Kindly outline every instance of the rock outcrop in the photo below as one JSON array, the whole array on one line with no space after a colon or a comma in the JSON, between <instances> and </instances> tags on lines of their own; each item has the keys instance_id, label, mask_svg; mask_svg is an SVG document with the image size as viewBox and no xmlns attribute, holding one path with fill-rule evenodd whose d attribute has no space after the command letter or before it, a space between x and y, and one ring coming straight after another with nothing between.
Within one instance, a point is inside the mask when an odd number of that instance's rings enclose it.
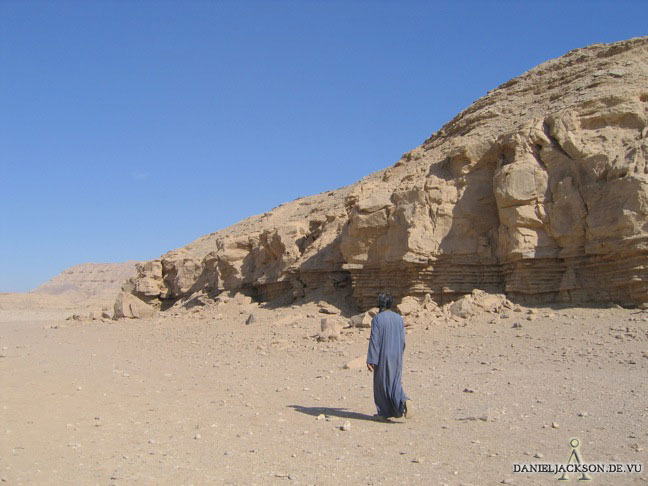
<instances>
[{"instance_id":1,"label":"rock outcrop","mask_svg":"<svg viewBox=\"0 0 648 486\"><path fill-rule=\"evenodd\" d=\"M592 45L541 65L489 92L391 167L366 177L352 186L297 200L199 239L156 260L137 265L137 276L124 285L124 290L157 307L200 291L214 296L224 290L240 291L258 300L284 302L316 294L351 295L362 310L374 306L376 293L389 289L398 301L406 295L445 304L477 289L525 302L614 302L633 305L648 300L648 166L648 38L639 38L608 45Z\"/></svg>"}]
</instances>

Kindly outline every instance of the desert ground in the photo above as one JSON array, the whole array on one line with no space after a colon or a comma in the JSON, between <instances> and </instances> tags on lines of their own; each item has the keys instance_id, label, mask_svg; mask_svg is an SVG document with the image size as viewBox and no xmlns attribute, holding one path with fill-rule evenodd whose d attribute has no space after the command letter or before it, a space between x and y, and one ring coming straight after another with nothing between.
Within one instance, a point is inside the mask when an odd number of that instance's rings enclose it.
<instances>
[{"instance_id":1,"label":"desert ground","mask_svg":"<svg viewBox=\"0 0 648 486\"><path fill-rule=\"evenodd\" d=\"M0 479L5 484L100 485L154 484L185 485L220 484L257 485L424 484L429 485L554 484L558 476L545 473L513 473L514 464L567 463L571 454L570 439L579 438L582 463L642 464L642 473L592 473L592 484L648 484L648 406L648 311L611 307L519 307L505 314L482 313L469 319L434 319L408 328L403 375L404 386L415 407L412 418L375 422L371 375L363 365L370 329L346 328L337 341L317 341L322 313L314 301L276 309L233 301L222 305L169 310L149 319L66 320L75 310L43 302L39 305L0 298ZM575 484L580 475L570 474L568 484ZM256 320L245 324L251 312Z\"/></svg>"}]
</instances>

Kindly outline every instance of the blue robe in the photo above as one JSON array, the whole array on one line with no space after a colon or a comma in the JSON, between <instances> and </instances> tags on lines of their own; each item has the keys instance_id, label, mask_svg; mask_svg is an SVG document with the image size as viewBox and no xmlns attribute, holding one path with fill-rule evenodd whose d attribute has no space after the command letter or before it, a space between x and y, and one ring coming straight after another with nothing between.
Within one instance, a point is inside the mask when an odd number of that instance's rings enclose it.
<instances>
[{"instance_id":1,"label":"blue robe","mask_svg":"<svg viewBox=\"0 0 648 486\"><path fill-rule=\"evenodd\" d=\"M370 339L367 358L367 363L374 365L373 381L374 399L379 415L385 418L393 417L398 418L403 415L405 402L408 398L405 394L402 387L402 372L403 352L405 348L405 332L403 318L398 314L387 310L379 313L372 319Z\"/></svg>"}]
</instances>

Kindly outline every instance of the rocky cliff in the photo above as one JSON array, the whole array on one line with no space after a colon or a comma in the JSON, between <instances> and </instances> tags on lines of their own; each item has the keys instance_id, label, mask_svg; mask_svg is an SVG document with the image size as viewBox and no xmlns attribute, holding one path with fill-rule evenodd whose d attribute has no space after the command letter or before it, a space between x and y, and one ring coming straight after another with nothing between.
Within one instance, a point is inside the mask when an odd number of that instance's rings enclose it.
<instances>
[{"instance_id":1,"label":"rocky cliff","mask_svg":"<svg viewBox=\"0 0 648 486\"><path fill-rule=\"evenodd\" d=\"M352 186L300 199L201 238L184 247L137 266L137 276L124 285L124 291L157 307L196 295L215 295L224 290L243 292L259 300L285 302L315 294L351 295L360 308L372 307L377 292L388 289L397 297L429 295L441 304L477 289L506 294L512 299L530 302L610 302L633 305L648 300L648 167L648 38L638 38L609 45L597 45L575 50L539 66L487 93L418 147L404 155L394 166L370 175Z\"/></svg>"}]
</instances>

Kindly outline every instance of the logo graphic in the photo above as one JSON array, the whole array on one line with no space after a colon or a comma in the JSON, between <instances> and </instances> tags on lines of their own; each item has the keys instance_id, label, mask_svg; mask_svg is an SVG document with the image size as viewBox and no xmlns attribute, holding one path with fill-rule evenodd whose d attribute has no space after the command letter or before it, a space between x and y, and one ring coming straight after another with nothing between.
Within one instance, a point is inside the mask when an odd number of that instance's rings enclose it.
<instances>
[{"instance_id":1,"label":"logo graphic","mask_svg":"<svg viewBox=\"0 0 648 486\"><path fill-rule=\"evenodd\" d=\"M537 463L521 464L517 463L513 464L513 473L519 473L550 474L556 477L557 481L571 481L570 474L576 474L578 476L578 481L592 481L590 474L595 474L599 473L606 474L640 474L643 470L643 466L640 462L630 463L585 463L579 449L580 444L580 440L576 438L571 438L569 444L571 451L570 455L566 463Z\"/></svg>"},{"instance_id":2,"label":"logo graphic","mask_svg":"<svg viewBox=\"0 0 648 486\"><path fill-rule=\"evenodd\" d=\"M578 464L575 468L576 471L580 471L581 475L579 479L581 481L588 481L592 479L583 468L582 470L578 467L583 465L582 458L579 451L580 441L576 438L572 438L569 444L572 450L569 458L566 465L573 464ZM565 470L562 475L557 479L560 481L569 481L570 479L567 472Z\"/></svg>"}]
</instances>

